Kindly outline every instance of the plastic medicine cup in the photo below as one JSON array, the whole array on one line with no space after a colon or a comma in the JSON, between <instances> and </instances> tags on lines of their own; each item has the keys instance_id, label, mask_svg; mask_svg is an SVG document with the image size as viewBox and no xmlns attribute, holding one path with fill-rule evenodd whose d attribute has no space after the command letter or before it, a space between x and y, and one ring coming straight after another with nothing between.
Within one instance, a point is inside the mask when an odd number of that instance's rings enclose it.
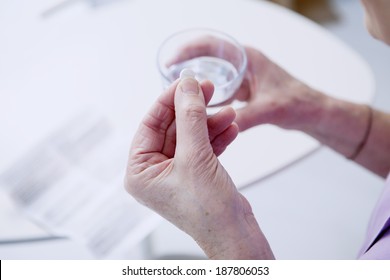
<instances>
[{"instance_id":1,"label":"plastic medicine cup","mask_svg":"<svg viewBox=\"0 0 390 280\"><path fill-rule=\"evenodd\" d=\"M175 33L168 37L161 45L158 51L157 58L158 69L161 75L164 87L165 89L180 76L180 72L185 68L188 68L195 72L195 78L199 81L208 79L213 83L215 88L213 96L207 107L216 107L226 103L232 98L235 92L241 85L247 65L247 59L245 49L232 37L222 32L210 29L200 28L192 28Z\"/></svg>"}]
</instances>

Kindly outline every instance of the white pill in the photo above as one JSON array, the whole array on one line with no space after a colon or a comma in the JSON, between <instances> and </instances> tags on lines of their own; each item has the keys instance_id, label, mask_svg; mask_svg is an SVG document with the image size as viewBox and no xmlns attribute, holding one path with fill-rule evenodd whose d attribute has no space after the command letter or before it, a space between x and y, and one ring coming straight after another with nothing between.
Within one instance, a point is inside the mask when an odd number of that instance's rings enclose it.
<instances>
[{"instance_id":1,"label":"white pill","mask_svg":"<svg viewBox=\"0 0 390 280\"><path fill-rule=\"evenodd\" d=\"M189 78L195 78L195 72L192 70L188 68L184 68L180 73L180 79Z\"/></svg>"}]
</instances>

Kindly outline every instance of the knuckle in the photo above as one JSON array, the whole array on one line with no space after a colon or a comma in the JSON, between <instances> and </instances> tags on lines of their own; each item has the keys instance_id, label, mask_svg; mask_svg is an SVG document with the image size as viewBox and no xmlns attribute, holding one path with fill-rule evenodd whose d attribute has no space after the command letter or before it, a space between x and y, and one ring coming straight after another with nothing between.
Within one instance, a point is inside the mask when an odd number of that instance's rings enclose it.
<instances>
[{"instance_id":1,"label":"knuckle","mask_svg":"<svg viewBox=\"0 0 390 280\"><path fill-rule=\"evenodd\" d=\"M214 154L212 149L210 148L194 148L186 154L185 158L183 158L183 162L186 170L194 173L199 175L205 172L210 170L210 165L212 165L215 163L213 159Z\"/></svg>"},{"instance_id":2,"label":"knuckle","mask_svg":"<svg viewBox=\"0 0 390 280\"><path fill-rule=\"evenodd\" d=\"M183 109L183 117L188 121L196 122L206 117L206 114L205 107L199 104L192 104Z\"/></svg>"}]
</instances>

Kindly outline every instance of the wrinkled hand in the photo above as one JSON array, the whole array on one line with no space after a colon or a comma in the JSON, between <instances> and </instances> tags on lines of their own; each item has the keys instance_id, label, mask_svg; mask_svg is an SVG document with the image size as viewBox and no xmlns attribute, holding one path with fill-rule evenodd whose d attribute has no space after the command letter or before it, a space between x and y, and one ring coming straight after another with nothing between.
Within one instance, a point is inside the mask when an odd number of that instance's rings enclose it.
<instances>
[{"instance_id":1,"label":"wrinkled hand","mask_svg":"<svg viewBox=\"0 0 390 280\"><path fill-rule=\"evenodd\" d=\"M316 125L319 117L318 113L326 98L324 94L314 90L292 76L283 69L269 59L259 51L250 47L245 48L248 63L244 78L240 88L236 92L233 98L225 103L229 103L236 99L247 102L242 109L237 110L237 117L235 121L238 125L241 132L242 131L257 125L266 123L273 124L288 129L296 129L305 131ZM229 57L233 62L236 55L235 49L228 42L220 43L221 39L212 37L200 38L184 46L172 61L172 63L181 62L198 56L211 55L218 57Z\"/></svg>"},{"instance_id":2,"label":"wrinkled hand","mask_svg":"<svg viewBox=\"0 0 390 280\"><path fill-rule=\"evenodd\" d=\"M158 100L142 122L135 136L131 147L125 183L127 191L139 201L161 215L194 238L210 258L273 258L272 253L258 226L248 202L238 191L217 157L237 135L238 127L233 121L235 117L234 109L227 108L207 119L205 104L210 100L213 90L212 84L206 81L199 85L197 81L191 78L187 78L179 82L174 83Z\"/></svg>"},{"instance_id":3,"label":"wrinkled hand","mask_svg":"<svg viewBox=\"0 0 390 280\"><path fill-rule=\"evenodd\" d=\"M235 96L238 100L247 102L246 106L237 111L237 116L236 121L239 126L241 131L259 124L269 123L277 125L283 128L303 130L317 121L318 112L324 95L310 88L292 76L280 67L274 63L259 51L247 46L246 50L248 61L247 70L242 84Z\"/></svg>"}]
</instances>

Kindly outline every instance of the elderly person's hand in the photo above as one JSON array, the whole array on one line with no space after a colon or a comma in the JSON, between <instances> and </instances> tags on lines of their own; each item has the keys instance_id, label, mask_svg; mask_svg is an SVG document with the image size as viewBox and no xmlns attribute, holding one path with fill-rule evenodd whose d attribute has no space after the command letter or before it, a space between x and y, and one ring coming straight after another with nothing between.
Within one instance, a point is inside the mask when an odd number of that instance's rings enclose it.
<instances>
[{"instance_id":1,"label":"elderly person's hand","mask_svg":"<svg viewBox=\"0 0 390 280\"><path fill-rule=\"evenodd\" d=\"M388 144L389 134L384 132L389 125L388 116L363 104L358 104L334 98L308 86L288 73L257 50L247 47L246 51L248 59L248 65L244 80L240 88L234 97L248 103L237 111L236 121L241 131L260 124L269 123L288 129L295 129L304 132L343 155L381 176L386 177L390 169L390 161L388 155L390 148Z\"/></svg>"},{"instance_id":2,"label":"elderly person's hand","mask_svg":"<svg viewBox=\"0 0 390 280\"><path fill-rule=\"evenodd\" d=\"M262 52L250 47L245 47L248 64L241 87L237 91L235 95L225 103L229 103L236 99L246 102L245 106L237 112L236 122L242 131L260 124L269 123L277 125L284 128L304 130L308 126L312 127L317 122L319 110L326 96L310 88L295 78L269 59ZM201 37L182 47L182 48L171 61L172 64L182 62L200 56L212 55L216 57L230 57L234 62L235 54L235 48L228 42L220 43L221 39L214 37L209 36L205 37Z\"/></svg>"},{"instance_id":3,"label":"elderly person's hand","mask_svg":"<svg viewBox=\"0 0 390 280\"><path fill-rule=\"evenodd\" d=\"M186 78L173 84L158 100L142 122L134 138L130 152L125 182L126 188L138 201L152 209L187 233L192 236L210 258L221 259L238 259L273 258L272 252L255 219L248 201L239 193L231 179L217 157L236 136L239 129L233 121L235 117L234 110L227 108L212 117L207 117L205 104L210 100L213 90L212 84L206 80L200 86L194 78Z\"/></svg>"},{"instance_id":4,"label":"elderly person's hand","mask_svg":"<svg viewBox=\"0 0 390 280\"><path fill-rule=\"evenodd\" d=\"M248 59L247 70L242 84L235 96L236 99L248 102L243 108L237 111L237 116L236 121L241 131L260 124L269 123L288 129L306 130L307 128L311 128L317 124L319 117L320 110L326 97L322 94L310 88L292 76L283 69L269 59L261 52L250 47L246 47L246 51Z\"/></svg>"}]
</instances>

